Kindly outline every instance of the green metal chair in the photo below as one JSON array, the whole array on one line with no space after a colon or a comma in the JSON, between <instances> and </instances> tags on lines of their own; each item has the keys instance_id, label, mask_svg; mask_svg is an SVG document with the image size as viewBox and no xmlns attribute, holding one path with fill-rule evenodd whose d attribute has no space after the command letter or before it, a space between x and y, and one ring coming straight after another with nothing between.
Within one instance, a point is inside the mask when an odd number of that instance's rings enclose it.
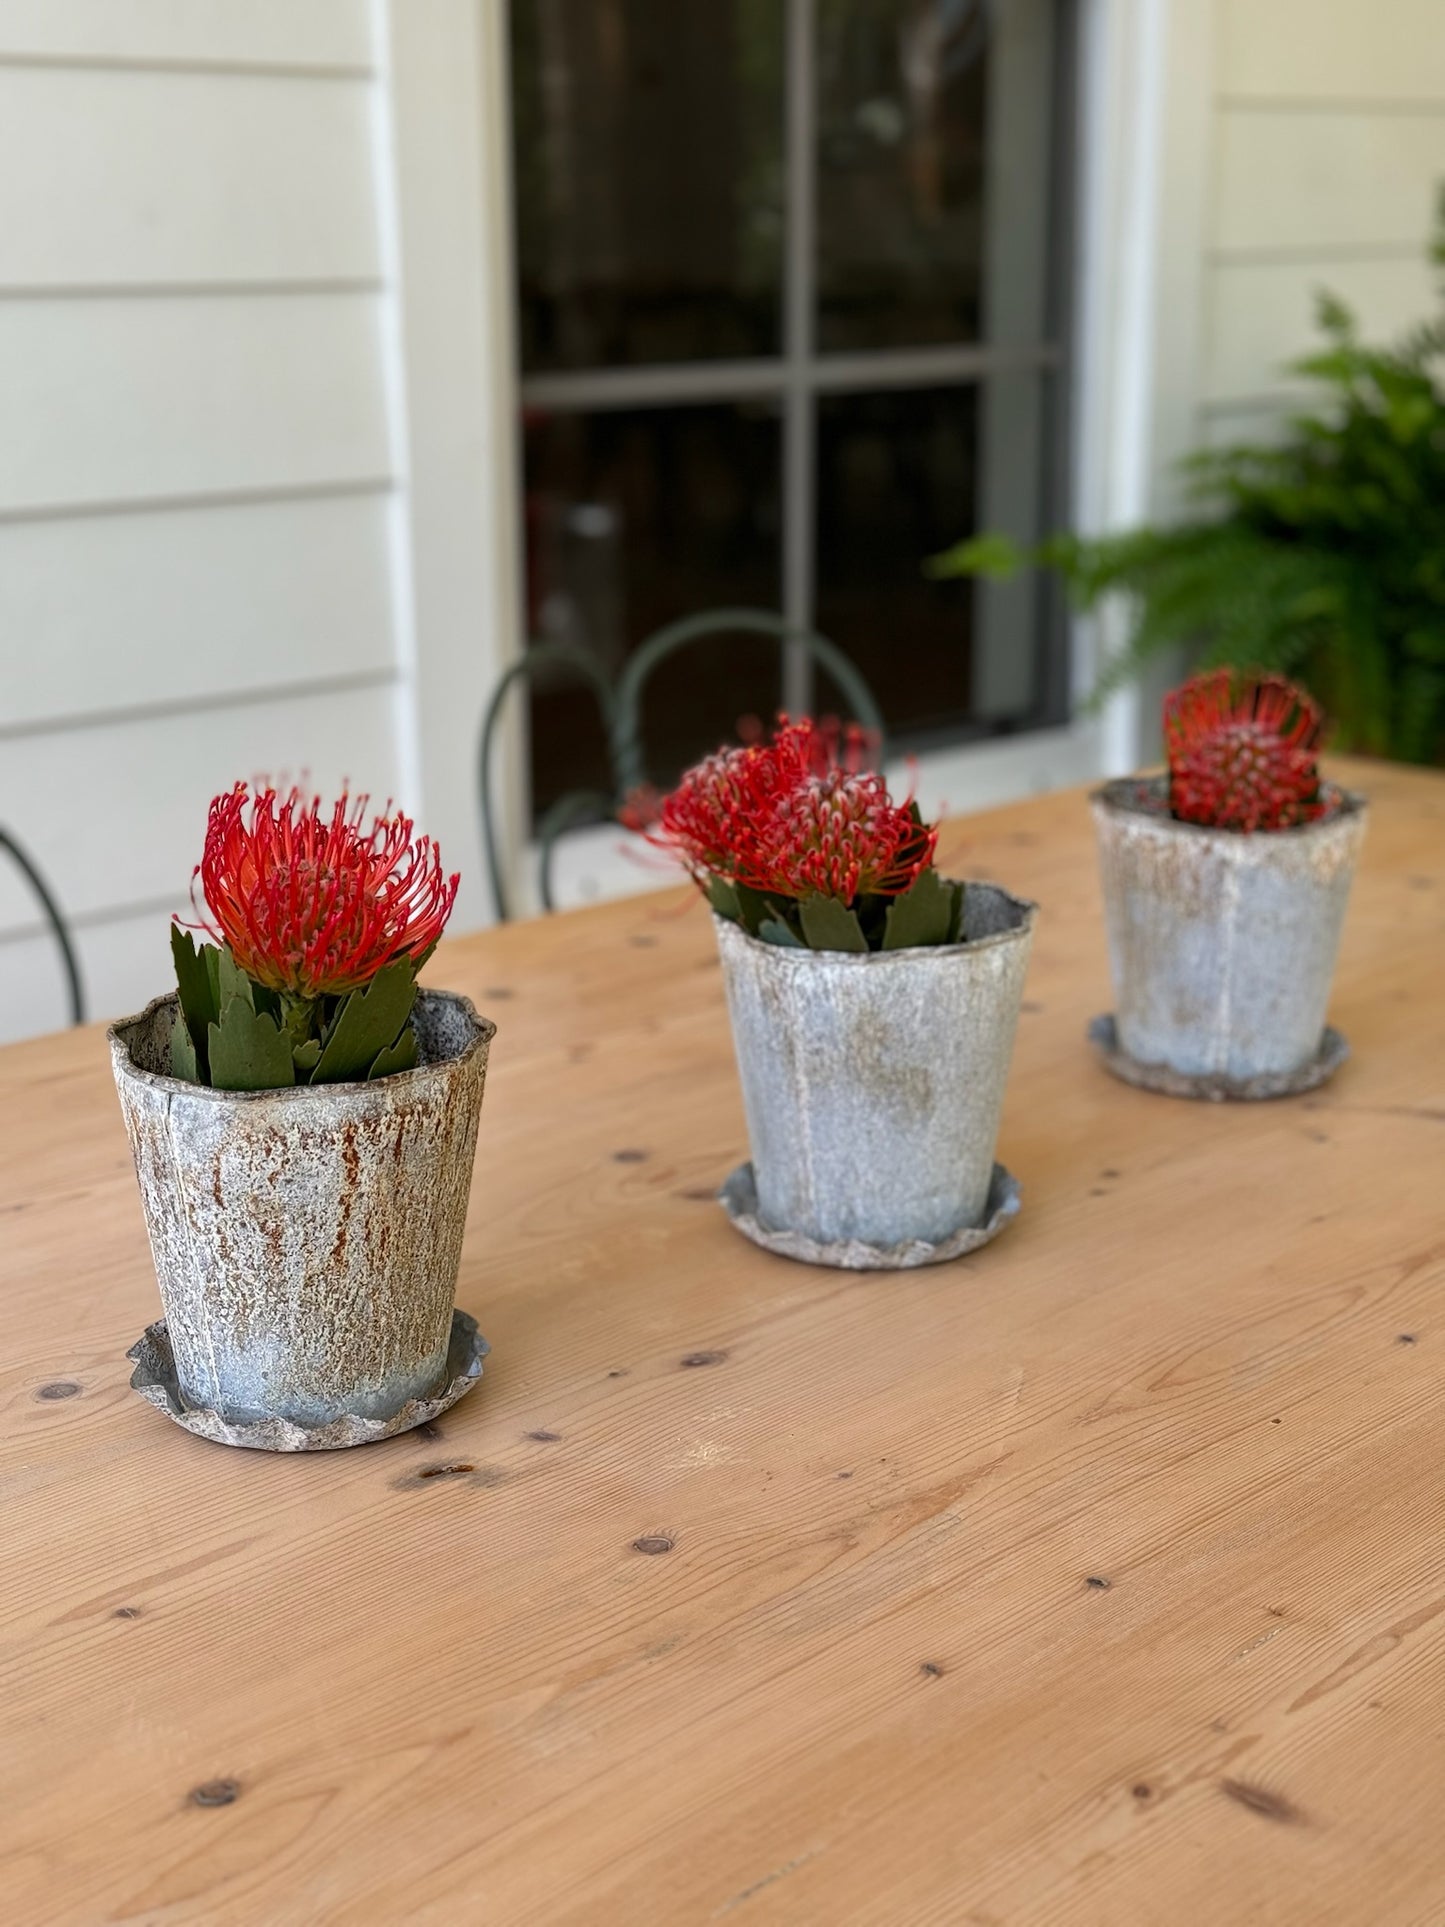
<instances>
[{"instance_id":1,"label":"green metal chair","mask_svg":"<svg viewBox=\"0 0 1445 1927\"><path fill-rule=\"evenodd\" d=\"M483 839L490 883L499 921L507 921L510 913L493 826L492 765L496 731L507 695L515 684L550 668L570 671L595 697L606 738L613 783L612 795L595 790L569 791L555 801L544 814L536 830L541 862L540 891L545 911L554 909L551 875L554 850L559 837L582 818L600 812L613 817L627 796L648 781L641 737L642 702L649 679L661 663L691 643L723 633L748 633L774 637L784 657L791 645L800 648L835 683L854 719L878 738L880 757L884 746L883 718L866 680L841 650L827 638L766 611L741 608L712 611L678 620L657 631L629 656L614 684L591 655L577 644L547 641L533 646L501 676L488 704L481 733L479 768Z\"/></svg>"}]
</instances>

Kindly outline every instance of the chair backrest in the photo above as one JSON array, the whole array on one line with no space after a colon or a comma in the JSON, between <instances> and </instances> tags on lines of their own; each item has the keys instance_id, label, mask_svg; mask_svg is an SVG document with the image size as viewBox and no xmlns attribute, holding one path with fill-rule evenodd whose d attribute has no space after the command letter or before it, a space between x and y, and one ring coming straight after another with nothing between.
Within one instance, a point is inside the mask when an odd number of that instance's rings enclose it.
<instances>
[{"instance_id":1,"label":"chair backrest","mask_svg":"<svg viewBox=\"0 0 1445 1927\"><path fill-rule=\"evenodd\" d=\"M499 920L507 921L509 911L491 810L491 778L495 736L505 700L514 684L551 668L570 672L594 693L606 738L613 785L611 797L596 791L571 791L556 800L542 816L537 833L541 863L540 886L544 909L552 911L551 864L556 841L584 815L615 811L627 795L647 782L642 733L642 703L650 677L664 661L692 643L723 633L749 633L775 637L784 660L790 648L799 649L836 684L855 720L877 737L880 757L884 747L884 721L871 689L852 661L828 638L767 611L728 607L681 619L658 630L628 657L614 684L590 654L576 643L546 642L534 645L501 676L489 702L482 726L479 769L483 839L491 888Z\"/></svg>"},{"instance_id":2,"label":"chair backrest","mask_svg":"<svg viewBox=\"0 0 1445 1927\"><path fill-rule=\"evenodd\" d=\"M50 926L60 952L67 983L72 1023L78 1026L85 1021L84 993L77 956L64 918L54 897L37 866L18 842L5 829L0 829L0 848L6 852L30 885Z\"/></svg>"}]
</instances>

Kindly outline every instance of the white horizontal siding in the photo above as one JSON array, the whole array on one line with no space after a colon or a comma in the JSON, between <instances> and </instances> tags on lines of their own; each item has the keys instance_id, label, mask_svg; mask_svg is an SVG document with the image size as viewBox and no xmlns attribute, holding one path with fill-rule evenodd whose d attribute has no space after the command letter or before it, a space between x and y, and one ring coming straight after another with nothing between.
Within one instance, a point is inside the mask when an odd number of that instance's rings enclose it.
<instances>
[{"instance_id":1,"label":"white horizontal siding","mask_svg":"<svg viewBox=\"0 0 1445 1927\"><path fill-rule=\"evenodd\" d=\"M392 691L384 687L334 690L206 712L122 720L9 739L0 750L0 821L27 847L68 913L78 917L112 916L130 906L183 897L201 850L208 802L238 779L299 778L330 796L347 780L383 803L399 789ZM25 888L0 867L0 932L34 926L38 915Z\"/></svg>"},{"instance_id":2,"label":"white horizontal siding","mask_svg":"<svg viewBox=\"0 0 1445 1927\"><path fill-rule=\"evenodd\" d=\"M182 899L170 906L72 928L72 942L78 958L89 1018L110 1020L139 1010L153 997L172 989L173 972L169 952L170 907L189 918L190 912ZM69 1025L70 1015L66 977L59 952L50 934L0 936L0 1044Z\"/></svg>"},{"instance_id":3,"label":"white horizontal siding","mask_svg":"<svg viewBox=\"0 0 1445 1927\"><path fill-rule=\"evenodd\" d=\"M1424 251L1432 225L1435 182L1445 177L1445 111L1398 113L1327 109L1305 112L1226 108L1220 115L1213 246L1220 250L1319 252L1390 245Z\"/></svg>"},{"instance_id":4,"label":"white horizontal siding","mask_svg":"<svg viewBox=\"0 0 1445 1927\"><path fill-rule=\"evenodd\" d=\"M1225 97L1315 102L1341 100L1365 103L1445 99L1445 9L1439 0L1218 0L1217 66L1219 90Z\"/></svg>"},{"instance_id":5,"label":"white horizontal siding","mask_svg":"<svg viewBox=\"0 0 1445 1927\"><path fill-rule=\"evenodd\" d=\"M5 131L6 166L0 172L0 292L44 287L375 279L380 272L377 227L370 171L371 84L299 79L262 84L243 76L0 66L0 125Z\"/></svg>"},{"instance_id":6,"label":"white horizontal siding","mask_svg":"<svg viewBox=\"0 0 1445 1927\"><path fill-rule=\"evenodd\" d=\"M1297 402L1302 389L1284 373L1284 364L1319 347L1315 294L1328 289L1355 312L1366 340L1387 342L1438 313L1437 275L1426 260L1438 185L1445 180L1445 0L1216 0L1215 93L1212 213L1204 273L1203 362L1199 380L1200 440L1209 447L1281 433L1281 410Z\"/></svg>"},{"instance_id":7,"label":"white horizontal siding","mask_svg":"<svg viewBox=\"0 0 1445 1927\"><path fill-rule=\"evenodd\" d=\"M0 0L0 57L267 65L291 68L368 67L374 58L369 0Z\"/></svg>"},{"instance_id":8,"label":"white horizontal siding","mask_svg":"<svg viewBox=\"0 0 1445 1927\"><path fill-rule=\"evenodd\" d=\"M1293 260L1216 264L1207 278L1205 339L1208 345L1202 396L1207 404L1284 392L1298 386L1285 373L1287 363L1316 349L1322 342L1314 322L1317 292L1326 288L1354 311L1366 339L1389 341L1435 311L1435 276L1418 249L1402 259L1351 259L1318 263Z\"/></svg>"},{"instance_id":9,"label":"white horizontal siding","mask_svg":"<svg viewBox=\"0 0 1445 1927\"><path fill-rule=\"evenodd\" d=\"M377 494L0 524L0 759L6 732L105 713L168 706L390 672L396 667L386 549L390 498Z\"/></svg>"},{"instance_id":10,"label":"white horizontal siding","mask_svg":"<svg viewBox=\"0 0 1445 1927\"><path fill-rule=\"evenodd\" d=\"M1219 400L1205 405L1199 411L1198 447L1215 452L1237 444L1261 445L1277 443L1289 433L1289 417L1283 399L1277 391L1271 395Z\"/></svg>"},{"instance_id":11,"label":"white horizontal siding","mask_svg":"<svg viewBox=\"0 0 1445 1927\"><path fill-rule=\"evenodd\" d=\"M406 677L394 548L398 530L390 387L395 321L378 194L380 106L369 0L0 0L0 821L28 846L74 925L92 1015L114 1015L166 987L168 911L184 904L211 797L238 778L298 777L329 793L343 783L400 798ZM0 1035L65 1021L63 975L31 894L0 860Z\"/></svg>"},{"instance_id":12,"label":"white horizontal siding","mask_svg":"<svg viewBox=\"0 0 1445 1927\"><path fill-rule=\"evenodd\" d=\"M268 296L0 302L0 514L384 477L390 466L378 297L365 295Z\"/></svg>"}]
</instances>

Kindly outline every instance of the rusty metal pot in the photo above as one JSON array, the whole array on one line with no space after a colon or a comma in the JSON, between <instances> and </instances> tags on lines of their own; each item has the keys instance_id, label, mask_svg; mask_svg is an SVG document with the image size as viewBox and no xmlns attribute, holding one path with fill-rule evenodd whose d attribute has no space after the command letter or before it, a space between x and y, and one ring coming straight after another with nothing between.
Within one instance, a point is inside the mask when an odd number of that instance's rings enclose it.
<instances>
[{"instance_id":1,"label":"rusty metal pot","mask_svg":"<svg viewBox=\"0 0 1445 1927\"><path fill-rule=\"evenodd\" d=\"M1309 1072L1320 1055L1328 999L1348 895L1364 831L1367 805L1360 797L1326 785L1327 813L1315 822L1290 830L1245 834L1179 822L1167 812L1166 778L1121 778L1091 796L1098 841L1119 1048L1144 1083L1150 1068L1200 1082L1196 1095L1276 1095Z\"/></svg>"},{"instance_id":2,"label":"rusty metal pot","mask_svg":"<svg viewBox=\"0 0 1445 1927\"><path fill-rule=\"evenodd\" d=\"M987 1216L998 1127L1031 943L1035 907L986 882L966 885L963 943L860 955L780 947L755 939L730 920L715 918L751 1148L757 1214L763 1226L824 1246L862 1245L882 1252L908 1244L940 1245Z\"/></svg>"},{"instance_id":3,"label":"rusty metal pot","mask_svg":"<svg viewBox=\"0 0 1445 1927\"><path fill-rule=\"evenodd\" d=\"M269 1417L304 1427L323 1427L343 1418L384 1419L434 1392L446 1369L456 1284L492 1025L463 997L422 989L414 1012L419 1067L371 1082L231 1093L176 1080L167 1070L175 996L161 998L109 1030L113 1067L137 1173L179 1389L186 1400L236 1424Z\"/></svg>"}]
</instances>

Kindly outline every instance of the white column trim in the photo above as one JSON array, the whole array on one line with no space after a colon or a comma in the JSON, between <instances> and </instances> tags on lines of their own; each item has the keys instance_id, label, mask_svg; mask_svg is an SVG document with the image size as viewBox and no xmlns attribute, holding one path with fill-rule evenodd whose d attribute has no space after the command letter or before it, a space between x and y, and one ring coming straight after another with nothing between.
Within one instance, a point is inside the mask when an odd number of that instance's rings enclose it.
<instances>
[{"instance_id":1,"label":"white column trim","mask_svg":"<svg viewBox=\"0 0 1445 1927\"><path fill-rule=\"evenodd\" d=\"M1203 279L1212 124L1210 89L1215 0L1084 0L1081 57L1082 176L1076 441L1077 459L1076 523L1086 536L1126 529L1175 507L1172 466L1195 443L1201 359ZM1103 770L1114 775L1136 767L1154 732L1137 687L1129 684L1108 702L1100 717ZM1124 634L1124 612L1114 609L1098 623L1080 624L1075 654L1076 689L1083 694Z\"/></svg>"},{"instance_id":2,"label":"white column trim","mask_svg":"<svg viewBox=\"0 0 1445 1927\"><path fill-rule=\"evenodd\" d=\"M516 380L513 315L506 9L495 0L374 0L388 105L392 191L383 204L392 229L388 250L396 280L397 429L402 479L399 506L404 538L398 571L408 692L403 704L404 769L414 786L419 819L464 879L452 928L459 931L490 920L493 911L483 872L476 751L485 701L522 642ZM520 750L513 742L498 786L508 820L503 849L520 847Z\"/></svg>"}]
</instances>

